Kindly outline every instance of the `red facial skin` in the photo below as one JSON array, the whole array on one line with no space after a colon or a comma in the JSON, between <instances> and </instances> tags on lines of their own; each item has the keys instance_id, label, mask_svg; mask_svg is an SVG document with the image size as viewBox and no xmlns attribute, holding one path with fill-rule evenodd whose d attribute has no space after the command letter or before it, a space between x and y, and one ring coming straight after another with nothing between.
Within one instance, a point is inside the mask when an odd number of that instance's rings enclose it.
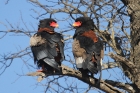
<instances>
[{"instance_id":1,"label":"red facial skin","mask_svg":"<svg viewBox=\"0 0 140 93\"><path fill-rule=\"evenodd\" d=\"M55 22L51 22L50 25L51 26L55 28L57 28L59 25Z\"/></svg>"},{"instance_id":2,"label":"red facial skin","mask_svg":"<svg viewBox=\"0 0 140 93\"><path fill-rule=\"evenodd\" d=\"M79 21L75 22L73 24L74 27L78 27L81 26L82 23Z\"/></svg>"}]
</instances>

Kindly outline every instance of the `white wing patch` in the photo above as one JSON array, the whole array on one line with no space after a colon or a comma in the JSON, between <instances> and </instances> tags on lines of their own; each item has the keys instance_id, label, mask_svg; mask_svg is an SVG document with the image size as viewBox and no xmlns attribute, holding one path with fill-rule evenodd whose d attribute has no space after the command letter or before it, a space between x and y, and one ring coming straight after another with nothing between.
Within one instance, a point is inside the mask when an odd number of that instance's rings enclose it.
<instances>
[{"instance_id":1,"label":"white wing patch","mask_svg":"<svg viewBox=\"0 0 140 93\"><path fill-rule=\"evenodd\" d=\"M33 35L30 39L30 46L36 46L46 43L46 40L40 36L39 36L37 34Z\"/></svg>"},{"instance_id":2,"label":"white wing patch","mask_svg":"<svg viewBox=\"0 0 140 93\"><path fill-rule=\"evenodd\" d=\"M82 66L84 61L86 61L81 57L75 57L76 64L77 68L84 68Z\"/></svg>"}]
</instances>

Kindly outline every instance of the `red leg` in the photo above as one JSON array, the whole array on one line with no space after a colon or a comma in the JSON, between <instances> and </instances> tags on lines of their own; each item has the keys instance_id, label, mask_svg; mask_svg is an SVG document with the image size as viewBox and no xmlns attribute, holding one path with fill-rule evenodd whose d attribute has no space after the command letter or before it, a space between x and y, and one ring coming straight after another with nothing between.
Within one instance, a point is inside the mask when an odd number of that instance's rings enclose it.
<instances>
[{"instance_id":1,"label":"red leg","mask_svg":"<svg viewBox=\"0 0 140 93\"><path fill-rule=\"evenodd\" d=\"M42 69L36 71L39 72L46 72L44 65L42 65Z\"/></svg>"}]
</instances>

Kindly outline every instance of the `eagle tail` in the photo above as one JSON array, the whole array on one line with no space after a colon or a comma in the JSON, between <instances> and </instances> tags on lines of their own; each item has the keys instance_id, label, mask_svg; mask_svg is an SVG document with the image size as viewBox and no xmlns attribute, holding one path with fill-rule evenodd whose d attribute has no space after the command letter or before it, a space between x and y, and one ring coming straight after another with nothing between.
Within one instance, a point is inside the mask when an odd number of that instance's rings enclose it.
<instances>
[{"instance_id":1,"label":"eagle tail","mask_svg":"<svg viewBox=\"0 0 140 93\"><path fill-rule=\"evenodd\" d=\"M91 61L90 61L87 66L88 70L94 74L97 74L98 72L98 68L96 68L95 64Z\"/></svg>"},{"instance_id":2,"label":"eagle tail","mask_svg":"<svg viewBox=\"0 0 140 93\"><path fill-rule=\"evenodd\" d=\"M45 58L44 61L46 63L55 69L59 71L61 71L61 70L58 63L53 59L51 59Z\"/></svg>"}]
</instances>

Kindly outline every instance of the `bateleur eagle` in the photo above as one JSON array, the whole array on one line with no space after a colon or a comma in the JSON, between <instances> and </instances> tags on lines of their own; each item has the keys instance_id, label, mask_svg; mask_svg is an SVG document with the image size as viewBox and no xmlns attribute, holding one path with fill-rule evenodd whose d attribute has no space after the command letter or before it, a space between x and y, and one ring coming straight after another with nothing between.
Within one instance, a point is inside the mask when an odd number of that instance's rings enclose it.
<instances>
[{"instance_id":1,"label":"bateleur eagle","mask_svg":"<svg viewBox=\"0 0 140 93\"><path fill-rule=\"evenodd\" d=\"M90 73L92 74L90 75L97 74L99 70L100 71L100 75L99 80L101 77L101 66L103 55L103 44L99 37L98 38L94 31L95 27L94 23L93 23L92 19L91 19L88 17L81 17L77 18L73 24L74 28L76 29L75 32L74 36L73 37L74 40L72 45L72 49L73 53L76 63L77 68L81 71L82 75L86 76Z\"/></svg>"},{"instance_id":2,"label":"bateleur eagle","mask_svg":"<svg viewBox=\"0 0 140 93\"><path fill-rule=\"evenodd\" d=\"M62 70L60 68L61 63L64 59L64 45L63 38L61 34L54 31L54 28L58 27L58 25L56 21L53 19L50 18L46 19L40 20L40 23L39 24L37 33L34 34L30 39L30 45L32 53L33 53L34 61L35 65L36 64L36 62L38 67L42 67L42 69L37 71L46 71L51 72L58 71Z\"/></svg>"}]
</instances>

